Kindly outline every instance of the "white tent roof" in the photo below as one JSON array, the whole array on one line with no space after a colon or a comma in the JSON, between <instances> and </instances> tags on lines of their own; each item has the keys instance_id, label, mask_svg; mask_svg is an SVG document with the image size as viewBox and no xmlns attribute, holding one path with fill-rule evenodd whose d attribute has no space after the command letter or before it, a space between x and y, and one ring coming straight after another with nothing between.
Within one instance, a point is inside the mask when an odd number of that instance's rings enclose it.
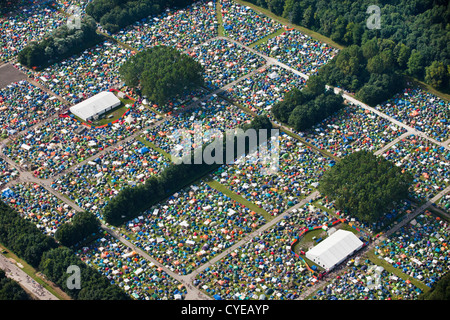
<instances>
[{"instance_id":1,"label":"white tent roof","mask_svg":"<svg viewBox=\"0 0 450 320\"><path fill-rule=\"evenodd\" d=\"M100 93L90 98L85 100L70 108L70 111L75 115L79 117L84 120L87 120L91 118L96 115L99 115L107 111L120 105L120 100L111 92L105 91Z\"/></svg>"},{"instance_id":2,"label":"white tent roof","mask_svg":"<svg viewBox=\"0 0 450 320\"><path fill-rule=\"evenodd\" d=\"M338 230L330 236L311 249L306 253L306 257L327 270L329 270L341 262L348 256L363 246L363 242L355 235L352 232L343 230Z\"/></svg>"}]
</instances>

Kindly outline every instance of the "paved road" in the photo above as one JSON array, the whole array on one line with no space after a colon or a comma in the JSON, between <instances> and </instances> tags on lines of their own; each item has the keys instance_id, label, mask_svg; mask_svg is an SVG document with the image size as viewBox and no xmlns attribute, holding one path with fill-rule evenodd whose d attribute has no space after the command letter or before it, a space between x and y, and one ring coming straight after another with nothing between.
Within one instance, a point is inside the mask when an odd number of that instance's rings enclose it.
<instances>
[{"instance_id":1,"label":"paved road","mask_svg":"<svg viewBox=\"0 0 450 320\"><path fill-rule=\"evenodd\" d=\"M115 231L105 225L102 225L102 228L114 237L143 257L147 260L162 268L168 275L184 284L187 290L187 294L185 298L187 300L211 300L211 298L205 295L199 290L192 285L191 286L191 281L188 281L189 279L176 273L171 270L149 255L144 251L127 240Z\"/></svg>"},{"instance_id":2,"label":"paved road","mask_svg":"<svg viewBox=\"0 0 450 320\"><path fill-rule=\"evenodd\" d=\"M17 265L1 254L0 255L0 269L4 270L7 277L12 279L19 283L23 287L34 295L37 299L42 300L59 300L59 299L38 283L17 266Z\"/></svg>"},{"instance_id":3,"label":"paved road","mask_svg":"<svg viewBox=\"0 0 450 320\"><path fill-rule=\"evenodd\" d=\"M326 87L330 88L334 88L335 93L342 93L343 97L354 104L359 106L367 110L369 110L383 118L384 118L397 125L404 128L409 132L413 134L424 138L430 141L435 144L443 147L450 150L450 146L445 142L440 142L430 137L425 133L407 125L380 111L374 108L367 105L348 94L342 89L329 86Z\"/></svg>"},{"instance_id":4,"label":"paved road","mask_svg":"<svg viewBox=\"0 0 450 320\"><path fill-rule=\"evenodd\" d=\"M187 300L210 299L212 298L203 294L198 288L193 287L192 282L198 273L223 258L229 253L237 249L257 235L263 232L271 227L281 220L285 215L293 210L302 206L320 194L316 191L301 201L296 206L292 207L273 219L257 230L253 232L194 271L190 274L183 276L174 272L157 261L145 252L122 237L113 230L102 224L102 228L148 260L160 267L168 274L182 283L186 286L188 293L186 297ZM450 139L442 143L428 137L426 134L406 125L391 117L361 102L344 92L343 97L347 100L365 109L369 110L399 126L405 128L408 132L393 140L375 153L380 154L400 140L411 134L415 134L423 137L438 145L449 149ZM20 170L19 181L26 181L38 183L43 186L60 199L78 211L84 211L72 201L68 200L50 187L51 181L60 175L57 175L51 179L44 180L34 177L31 172ZM271 65L277 65L290 71L308 80L308 75L302 73L286 65L271 57L265 55L248 46L227 37L215 37L206 42L212 41L215 39L224 39L237 44L265 59L266 63L262 68ZM215 94L219 94L224 91L243 80L255 74L259 70L255 70L230 83L222 88L216 90L196 101L192 102L185 108L177 112L183 112L198 105ZM432 199L409 215L400 223L390 230L391 233L395 231L429 206L441 196L450 191L450 186L437 195ZM146 127L126 139L122 140L99 153L86 160L98 157L101 153L113 148L116 146L136 137L149 127ZM67 101L42 86L36 81L28 79L34 84L60 99L66 106L70 105ZM18 165L0 152L0 154L8 163L17 168L20 169ZM158 125L169 116L165 115L153 126ZM334 88L336 93L343 91L338 88ZM74 170L75 166L68 170ZM317 290L317 286L314 286L314 290ZM7 138L4 143L8 142Z\"/></svg>"}]
</instances>

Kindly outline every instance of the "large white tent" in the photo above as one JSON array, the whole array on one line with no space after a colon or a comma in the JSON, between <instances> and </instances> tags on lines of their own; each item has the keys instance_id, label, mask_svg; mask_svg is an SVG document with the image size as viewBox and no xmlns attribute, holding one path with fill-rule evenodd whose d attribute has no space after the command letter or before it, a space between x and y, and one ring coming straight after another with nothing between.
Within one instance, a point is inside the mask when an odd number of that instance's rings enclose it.
<instances>
[{"instance_id":1,"label":"large white tent","mask_svg":"<svg viewBox=\"0 0 450 320\"><path fill-rule=\"evenodd\" d=\"M362 247L363 243L356 235L349 231L342 230L338 230L317 245L306 252L306 257L318 265L329 271L344 260L350 255Z\"/></svg>"},{"instance_id":2,"label":"large white tent","mask_svg":"<svg viewBox=\"0 0 450 320\"><path fill-rule=\"evenodd\" d=\"M70 108L70 111L75 115L85 121L90 120L120 105L121 101L111 92L105 91L99 93L92 97L85 100Z\"/></svg>"}]
</instances>

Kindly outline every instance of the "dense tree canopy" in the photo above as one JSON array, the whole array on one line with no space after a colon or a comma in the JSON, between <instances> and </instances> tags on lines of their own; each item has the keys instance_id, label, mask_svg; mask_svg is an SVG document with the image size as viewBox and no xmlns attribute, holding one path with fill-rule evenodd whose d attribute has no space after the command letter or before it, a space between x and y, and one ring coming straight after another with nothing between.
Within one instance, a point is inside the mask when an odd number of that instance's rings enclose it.
<instances>
[{"instance_id":1,"label":"dense tree canopy","mask_svg":"<svg viewBox=\"0 0 450 320\"><path fill-rule=\"evenodd\" d=\"M37 267L40 261L42 254L46 251L56 247L57 243L51 238L43 234L33 223L22 218L19 214L2 202L0 202L0 242L15 253L19 257L23 259L33 267Z\"/></svg>"},{"instance_id":2,"label":"dense tree canopy","mask_svg":"<svg viewBox=\"0 0 450 320\"><path fill-rule=\"evenodd\" d=\"M426 68L435 63L442 63L446 69L450 64L450 2L443 0L396 0L382 1L362 0L283 0L284 5L278 0L247 0L271 11L276 15L280 15L294 23L311 29L330 38L334 41L345 46L362 46L371 41L389 43L393 44L393 48L383 47L375 50L379 55L372 60L364 63L368 68L368 73L387 74L394 77L387 67L394 65L395 70L423 80L441 90L450 90L448 80L441 81L442 78L449 79L449 72L445 73L443 68L435 66L429 70L430 75L426 78ZM369 75L364 75L364 69L341 71L346 76L343 83L352 85L352 79L356 74L358 78L352 87L344 87L354 92L362 88L369 80ZM377 5L380 9L381 29L367 28L367 21L372 13L366 13L369 5ZM389 86L386 82L375 84L376 80L372 79L362 94L365 98L374 88L378 94L384 95ZM348 52L342 51L337 56L345 55L342 60L349 60ZM357 67L357 58L354 55L350 66ZM377 101L374 95L367 98L372 101ZM340 73L333 76L334 80L339 78ZM374 56L366 56L367 61ZM386 48L393 52L385 51Z\"/></svg>"},{"instance_id":3,"label":"dense tree canopy","mask_svg":"<svg viewBox=\"0 0 450 320\"><path fill-rule=\"evenodd\" d=\"M90 15L108 31L114 33L118 31L124 27L149 16L161 14L166 8L177 7L183 7L192 3L193 3L193 0L94 0L86 6L86 13Z\"/></svg>"},{"instance_id":4,"label":"dense tree canopy","mask_svg":"<svg viewBox=\"0 0 450 320\"><path fill-rule=\"evenodd\" d=\"M103 210L103 216L106 222L117 226L135 217L155 204L186 186L190 184L214 170L224 163L227 163L226 152L226 134L224 134L222 148L223 146L223 158L216 162L211 164L204 161L200 163L196 163L194 159L195 153L191 154L191 163L182 163L178 164L172 163L158 176L152 176L143 183L133 187L128 187L121 190L118 195L110 200ZM251 128L256 130L263 129L270 131L272 125L268 118L263 116L259 116L254 118L250 124L247 124L242 127L243 131ZM236 141L237 137L234 137L234 155L237 155L239 151ZM245 142L244 153L249 152L249 143ZM203 145L202 152L209 145ZM271 132L267 132L269 137Z\"/></svg>"},{"instance_id":5,"label":"dense tree canopy","mask_svg":"<svg viewBox=\"0 0 450 320\"><path fill-rule=\"evenodd\" d=\"M400 67L400 63L404 64L406 59L403 53L406 50L404 46L397 44L396 46L391 40L383 40L374 38L361 46L352 45L341 50L337 57L324 66L319 71L319 76L327 83L334 86L339 86L356 93L355 96L360 100L370 105L375 105L387 99L403 87L404 82Z\"/></svg>"},{"instance_id":6,"label":"dense tree canopy","mask_svg":"<svg viewBox=\"0 0 450 320\"><path fill-rule=\"evenodd\" d=\"M120 67L120 73L126 84L131 87L135 88L139 88L143 95L147 96L150 100L158 104L165 104L170 98L182 93L183 91L195 88L203 84L203 67L197 62L189 56L181 53L177 50L171 47L161 46L157 46L141 52L130 58Z\"/></svg>"},{"instance_id":7,"label":"dense tree canopy","mask_svg":"<svg viewBox=\"0 0 450 320\"><path fill-rule=\"evenodd\" d=\"M129 298L120 288L112 284L103 276L95 270L90 268L77 257L74 252L65 247L58 247L54 239L44 234L30 221L24 219L15 211L4 203L0 201L0 242L22 259L41 272L49 279L54 282L74 299L105 299L111 299L116 300ZM67 288L66 281L71 274L66 272L69 265L76 265L80 267L81 271L81 290L76 289L70 290ZM14 295L19 294L18 291L13 291ZM14 285L8 284L13 289ZM0 296L2 295L0 288Z\"/></svg>"},{"instance_id":8,"label":"dense tree canopy","mask_svg":"<svg viewBox=\"0 0 450 320\"><path fill-rule=\"evenodd\" d=\"M407 198L408 194L408 190L412 182L412 176L407 172L402 173L402 170L389 161L368 151L360 151L351 154L344 158L324 174L320 180L319 191L330 200L334 201L337 208L362 221L368 223L374 223L380 219L395 202Z\"/></svg>"},{"instance_id":9,"label":"dense tree canopy","mask_svg":"<svg viewBox=\"0 0 450 320\"><path fill-rule=\"evenodd\" d=\"M87 16L81 20L80 29L74 28L70 28L65 24L64 24L55 30L39 42L32 42L20 51L18 55L18 61L23 65L32 68L41 69L55 62L60 61L70 56L83 51L101 41L102 37L96 31L96 23L91 17Z\"/></svg>"},{"instance_id":10,"label":"dense tree canopy","mask_svg":"<svg viewBox=\"0 0 450 320\"><path fill-rule=\"evenodd\" d=\"M431 290L427 292L422 294L419 299L426 300L450 300L450 273L448 273L440 279L434 286Z\"/></svg>"},{"instance_id":11,"label":"dense tree canopy","mask_svg":"<svg viewBox=\"0 0 450 320\"><path fill-rule=\"evenodd\" d=\"M99 231L100 222L93 213L86 212L82 212L77 214L76 214L72 221L64 224L59 227L55 234L55 239L65 246L72 246L82 241L89 236Z\"/></svg>"},{"instance_id":12,"label":"dense tree canopy","mask_svg":"<svg viewBox=\"0 0 450 320\"><path fill-rule=\"evenodd\" d=\"M53 282L61 288L73 298L77 300L129 300L130 298L117 286L110 284L109 281L94 269L88 266L77 257L73 251L66 247L60 247L48 251L43 254L41 262L38 269L45 274L49 280ZM80 269L80 288L69 289L67 285L67 280L73 273L67 272L69 266L78 266Z\"/></svg>"},{"instance_id":13,"label":"dense tree canopy","mask_svg":"<svg viewBox=\"0 0 450 320\"><path fill-rule=\"evenodd\" d=\"M30 300L29 296L25 291L18 283L11 279L7 278L4 271L0 269L0 300Z\"/></svg>"},{"instance_id":14,"label":"dense tree canopy","mask_svg":"<svg viewBox=\"0 0 450 320\"><path fill-rule=\"evenodd\" d=\"M285 94L284 99L273 106L272 113L277 120L281 122L289 125L298 131L305 131L340 109L345 106L343 99L340 95L336 95L332 90L326 90L324 82L321 77L315 76L311 76L307 82L305 89L301 90L296 88Z\"/></svg>"}]
</instances>

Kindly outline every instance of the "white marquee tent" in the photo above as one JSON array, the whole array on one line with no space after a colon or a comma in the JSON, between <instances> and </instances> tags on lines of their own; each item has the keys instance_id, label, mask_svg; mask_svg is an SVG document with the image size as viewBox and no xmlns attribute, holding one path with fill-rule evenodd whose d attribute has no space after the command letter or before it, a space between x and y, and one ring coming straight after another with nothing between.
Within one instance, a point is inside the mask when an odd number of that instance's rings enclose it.
<instances>
[{"instance_id":1,"label":"white marquee tent","mask_svg":"<svg viewBox=\"0 0 450 320\"><path fill-rule=\"evenodd\" d=\"M363 243L356 235L349 231L342 230L338 230L327 238L306 252L306 257L315 263L328 271L332 269L344 260L350 255L362 247Z\"/></svg>"},{"instance_id":2,"label":"white marquee tent","mask_svg":"<svg viewBox=\"0 0 450 320\"><path fill-rule=\"evenodd\" d=\"M70 108L70 111L75 115L85 121L91 120L96 116L100 115L120 105L121 101L111 92L105 91L99 93L92 97L85 100Z\"/></svg>"}]
</instances>

